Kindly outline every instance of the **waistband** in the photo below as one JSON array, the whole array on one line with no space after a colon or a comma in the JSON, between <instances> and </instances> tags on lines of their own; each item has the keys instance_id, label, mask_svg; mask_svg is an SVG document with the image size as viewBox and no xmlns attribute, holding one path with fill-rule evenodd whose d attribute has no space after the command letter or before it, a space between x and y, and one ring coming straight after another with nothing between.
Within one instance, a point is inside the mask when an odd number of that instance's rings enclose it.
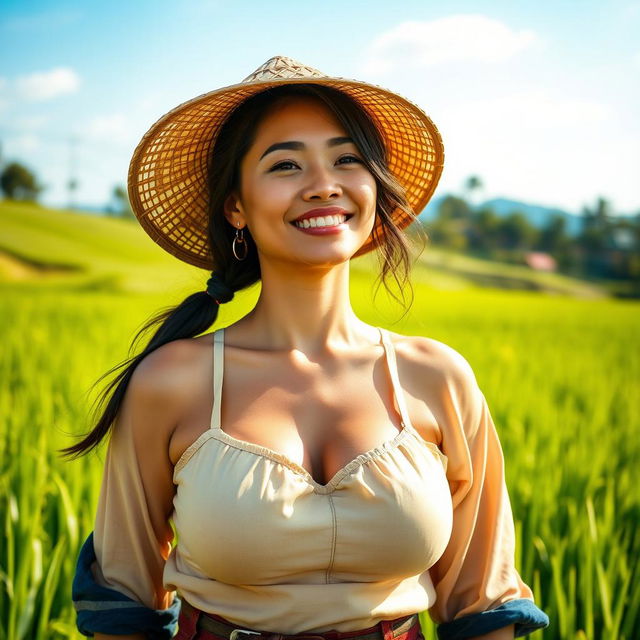
<instances>
[{"instance_id":1,"label":"waistband","mask_svg":"<svg viewBox=\"0 0 640 640\"><path fill-rule=\"evenodd\" d=\"M224 640L347 640L354 637L360 640L393 640L408 633L414 626L419 625L418 613L391 620L383 620L368 628L355 631L341 632L334 630L324 632L289 634L281 634L238 627L220 616L208 613L195 608L183 599L182 601L178 635L181 640L191 640L200 629Z\"/></svg>"}]
</instances>

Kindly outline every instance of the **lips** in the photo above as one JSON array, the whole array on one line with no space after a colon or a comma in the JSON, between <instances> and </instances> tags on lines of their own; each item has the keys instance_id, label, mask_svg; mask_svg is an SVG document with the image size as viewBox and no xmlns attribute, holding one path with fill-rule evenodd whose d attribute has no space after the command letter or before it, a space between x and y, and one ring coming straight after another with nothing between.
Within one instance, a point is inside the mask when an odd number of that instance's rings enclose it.
<instances>
[{"instance_id":1,"label":"lips","mask_svg":"<svg viewBox=\"0 0 640 640\"><path fill-rule=\"evenodd\" d=\"M335 215L346 215L348 220L353 214L340 207L334 206L329 206L313 209L308 211L291 221L291 224L307 219Z\"/></svg>"}]
</instances>

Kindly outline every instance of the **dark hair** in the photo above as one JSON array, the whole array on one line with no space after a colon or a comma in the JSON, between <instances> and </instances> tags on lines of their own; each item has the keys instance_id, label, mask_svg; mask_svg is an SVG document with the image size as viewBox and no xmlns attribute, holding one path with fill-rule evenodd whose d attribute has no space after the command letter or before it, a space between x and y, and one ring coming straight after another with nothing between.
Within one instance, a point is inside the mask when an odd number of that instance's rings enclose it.
<instances>
[{"instance_id":1,"label":"dark hair","mask_svg":"<svg viewBox=\"0 0 640 640\"><path fill-rule=\"evenodd\" d=\"M208 234L215 274L207 289L193 293L177 306L163 310L148 320L135 336L130 351L142 334L155 325L160 325L142 352L124 361L101 376L95 384L117 369L123 369L104 390L99 399L99 407L104 403L111 390L115 389L96 425L83 439L73 445L60 450L66 456L86 454L98 445L107 434L118 413L134 370L146 356L164 344L179 339L196 337L208 329L216 320L219 306L212 298L224 302L232 299L235 292L255 284L261 277L257 248L248 228L244 228L247 256L240 262L232 253L232 243L235 231L224 216L224 201L232 191L239 191L240 163L252 144L259 124L275 105L286 98L295 97L315 98L325 104L352 138L377 186L376 216L380 223L380 232L372 238L382 264L378 278L394 298L398 299L386 284L392 275L404 295L404 285L409 284L410 257L408 237L393 223L392 214L398 207L415 221L416 217L409 205L403 188L388 168L386 149L380 133L368 115L356 101L343 92L323 85L300 83L269 88L246 99L230 115L220 129L213 146L207 179L208 193ZM418 223L418 233L423 231Z\"/></svg>"}]
</instances>

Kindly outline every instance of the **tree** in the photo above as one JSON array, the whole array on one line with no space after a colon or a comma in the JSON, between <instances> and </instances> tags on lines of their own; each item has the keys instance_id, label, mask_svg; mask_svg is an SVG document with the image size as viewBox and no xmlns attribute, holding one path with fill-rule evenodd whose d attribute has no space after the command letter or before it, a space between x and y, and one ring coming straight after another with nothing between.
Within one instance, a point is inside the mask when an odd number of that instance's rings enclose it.
<instances>
[{"instance_id":1,"label":"tree","mask_svg":"<svg viewBox=\"0 0 640 640\"><path fill-rule=\"evenodd\" d=\"M120 185L114 187L112 194L112 201L114 201L114 207L109 207L107 211L112 211L116 216L128 218L133 218L135 217L131 207L126 189Z\"/></svg>"},{"instance_id":2,"label":"tree","mask_svg":"<svg viewBox=\"0 0 640 640\"><path fill-rule=\"evenodd\" d=\"M448 194L441 202L438 209L437 217L442 220L470 220L472 215L472 211L468 204L464 199L449 195Z\"/></svg>"},{"instance_id":3,"label":"tree","mask_svg":"<svg viewBox=\"0 0 640 640\"><path fill-rule=\"evenodd\" d=\"M464 189L470 201L473 202L475 193L483 189L484 185L480 177L476 175L471 175L473 176L468 177L465 183Z\"/></svg>"},{"instance_id":4,"label":"tree","mask_svg":"<svg viewBox=\"0 0 640 640\"><path fill-rule=\"evenodd\" d=\"M498 235L501 247L507 249L523 249L532 246L539 232L532 226L524 213L519 211L514 211L500 221L498 228Z\"/></svg>"},{"instance_id":5,"label":"tree","mask_svg":"<svg viewBox=\"0 0 640 640\"><path fill-rule=\"evenodd\" d=\"M611 205L606 199L599 197L593 210L585 206L582 213L582 226L579 238L582 245L588 252L595 253L599 252L606 248L609 240L612 224L612 218Z\"/></svg>"},{"instance_id":6,"label":"tree","mask_svg":"<svg viewBox=\"0 0 640 640\"><path fill-rule=\"evenodd\" d=\"M582 228L577 239L584 269L587 274L598 277L611 277L611 250L615 248L613 233L614 227L614 218L610 204L605 198L599 197L594 208L584 207L582 214Z\"/></svg>"},{"instance_id":7,"label":"tree","mask_svg":"<svg viewBox=\"0 0 640 640\"><path fill-rule=\"evenodd\" d=\"M17 200L36 201L40 192L44 189L44 186L38 184L35 175L25 166L17 162L11 162L5 167L0 175L0 187L2 191L8 199Z\"/></svg>"},{"instance_id":8,"label":"tree","mask_svg":"<svg viewBox=\"0 0 640 640\"><path fill-rule=\"evenodd\" d=\"M493 209L485 206L474 213L473 218L473 224L469 231L469 247L475 250L486 251L493 249L496 245L498 232L500 225L500 219Z\"/></svg>"},{"instance_id":9,"label":"tree","mask_svg":"<svg viewBox=\"0 0 640 640\"><path fill-rule=\"evenodd\" d=\"M569 239L566 230L566 220L563 216L555 214L551 217L543 228L540 235L537 248L542 251L553 253L562 250L566 249L569 243Z\"/></svg>"}]
</instances>

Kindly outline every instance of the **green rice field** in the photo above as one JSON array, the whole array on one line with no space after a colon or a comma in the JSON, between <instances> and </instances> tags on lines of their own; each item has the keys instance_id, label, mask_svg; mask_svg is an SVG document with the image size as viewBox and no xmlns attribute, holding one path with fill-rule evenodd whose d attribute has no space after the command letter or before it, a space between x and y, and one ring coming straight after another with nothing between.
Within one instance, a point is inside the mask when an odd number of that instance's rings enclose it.
<instances>
[{"instance_id":1,"label":"green rice field","mask_svg":"<svg viewBox=\"0 0 640 640\"><path fill-rule=\"evenodd\" d=\"M570 283L561 282L567 293L521 291L472 286L421 261L413 272L414 303L407 314L381 288L374 298L375 262L368 256L352 263L352 305L362 320L400 333L425 335L443 341L460 352L470 363L489 404L505 452L506 470L517 532L516 561L523 579L533 588L537 604L551 617L550 628L530 635L533 640L632 640L640 637L640 495L638 477L640 465L640 304L596 295L572 295ZM106 381L93 391L89 389L100 375L126 358L134 333L152 313L203 287L209 273L182 264L154 245L134 223L0 202L0 525L0 640L78 638L70 588L80 545L93 527L105 449L71 462L63 460L55 450L73 443L72 435L91 429L90 406ZM234 322L251 308L259 290L255 286L224 307L213 329ZM426 611L421 616L426 640L436 638ZM584 285L575 282L575 291L586 291Z\"/></svg>"}]
</instances>

